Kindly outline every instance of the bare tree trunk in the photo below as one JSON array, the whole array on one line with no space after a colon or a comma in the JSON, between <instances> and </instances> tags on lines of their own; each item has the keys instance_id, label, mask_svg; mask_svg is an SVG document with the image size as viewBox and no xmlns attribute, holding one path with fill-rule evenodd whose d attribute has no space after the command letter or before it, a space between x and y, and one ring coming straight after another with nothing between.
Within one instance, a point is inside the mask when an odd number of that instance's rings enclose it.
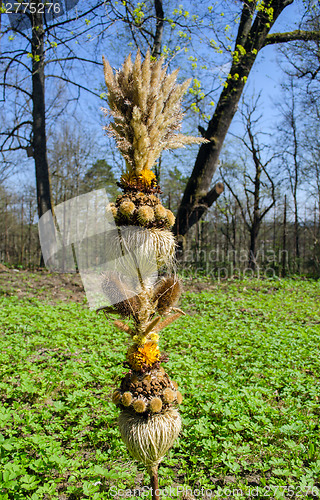
<instances>
[{"instance_id":1,"label":"bare tree trunk","mask_svg":"<svg viewBox=\"0 0 320 500\"><path fill-rule=\"evenodd\" d=\"M258 158L258 155L256 151L254 146L254 142L250 127L249 127L248 131L253 152L253 157L255 165L256 170L254 186L254 202L252 223L250 231L250 237L249 260L249 268L255 271L256 269L256 243L261 224L260 205L260 190L261 182L262 166Z\"/></svg>"},{"instance_id":2,"label":"bare tree trunk","mask_svg":"<svg viewBox=\"0 0 320 500\"><path fill-rule=\"evenodd\" d=\"M24 251L24 199L22 196L21 205L20 224L20 264L23 265Z\"/></svg>"},{"instance_id":3,"label":"bare tree trunk","mask_svg":"<svg viewBox=\"0 0 320 500\"><path fill-rule=\"evenodd\" d=\"M8 199L6 195L5 200L5 244L4 248L5 260L8 264L9 261L9 253L8 234Z\"/></svg>"},{"instance_id":4,"label":"bare tree trunk","mask_svg":"<svg viewBox=\"0 0 320 500\"><path fill-rule=\"evenodd\" d=\"M163 32L164 18L164 14L162 0L154 0L154 3L156 15L156 30L155 32L153 45L152 52L152 56L156 58L160 57L161 53L161 48Z\"/></svg>"},{"instance_id":5,"label":"bare tree trunk","mask_svg":"<svg viewBox=\"0 0 320 500\"><path fill-rule=\"evenodd\" d=\"M295 251L295 266L298 273L300 272L300 239L299 230L300 232L298 217L298 211L297 198L295 193L294 200L294 231Z\"/></svg>"},{"instance_id":6,"label":"bare tree trunk","mask_svg":"<svg viewBox=\"0 0 320 500\"><path fill-rule=\"evenodd\" d=\"M286 251L287 253L286 247L287 227L287 197L285 194L284 202L284 206L283 225L283 231L282 260L282 277L285 277L286 273Z\"/></svg>"},{"instance_id":7,"label":"bare tree trunk","mask_svg":"<svg viewBox=\"0 0 320 500\"><path fill-rule=\"evenodd\" d=\"M249 257L249 265L248 263L249 268L253 270L254 272L256 269L256 245L257 237L260 227L260 223L257 221L252 227L250 232L250 236Z\"/></svg>"},{"instance_id":8,"label":"bare tree trunk","mask_svg":"<svg viewBox=\"0 0 320 500\"><path fill-rule=\"evenodd\" d=\"M39 218L46 212L52 208L49 169L47 155L46 135L45 114L45 88L44 65L44 31L42 14L36 13L32 15L32 91L33 113L33 154L35 162L36 176L37 194L38 212Z\"/></svg>"},{"instance_id":9,"label":"bare tree trunk","mask_svg":"<svg viewBox=\"0 0 320 500\"><path fill-rule=\"evenodd\" d=\"M275 256L276 250L276 206L274 207L273 220L273 250Z\"/></svg>"},{"instance_id":10,"label":"bare tree trunk","mask_svg":"<svg viewBox=\"0 0 320 500\"><path fill-rule=\"evenodd\" d=\"M28 267L32 266L31 265L31 235L32 221L33 223L32 216L32 201L30 196L29 205L29 212L28 237Z\"/></svg>"},{"instance_id":11,"label":"bare tree trunk","mask_svg":"<svg viewBox=\"0 0 320 500\"><path fill-rule=\"evenodd\" d=\"M210 140L210 143L202 144L199 150L193 171L189 179L180 205L178 210L176 222L174 229L175 233L181 235L185 235L189 229L194 224L202 217L223 191L220 187L220 182L218 191L215 187L209 191L212 178L216 170L221 149L226 135L237 108L244 87L244 83L238 85L234 93L230 93L224 90L219 100L216 111L204 136Z\"/></svg>"}]
</instances>

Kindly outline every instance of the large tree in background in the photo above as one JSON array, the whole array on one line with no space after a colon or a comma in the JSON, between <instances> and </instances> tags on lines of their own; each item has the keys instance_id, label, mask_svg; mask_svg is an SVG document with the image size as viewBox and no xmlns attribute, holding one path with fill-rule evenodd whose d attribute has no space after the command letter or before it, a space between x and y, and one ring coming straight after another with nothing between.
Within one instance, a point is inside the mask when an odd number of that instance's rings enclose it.
<instances>
[{"instance_id":1,"label":"large tree in background","mask_svg":"<svg viewBox=\"0 0 320 500\"><path fill-rule=\"evenodd\" d=\"M293 3L293 0L272 0L262 1L246 0L242 2L240 19L232 53L231 68L213 115L202 135L210 141L200 147L195 164L178 211L175 230L177 234L184 235L192 225L198 221L217 198L217 192L216 187L211 188L212 178L217 168L219 157L224 140L236 111L247 80L259 52L268 45L285 43L297 40L320 42L320 31L312 29L308 30L296 29L290 32L279 33L275 32L269 33L279 17L286 8Z\"/></svg>"}]
</instances>

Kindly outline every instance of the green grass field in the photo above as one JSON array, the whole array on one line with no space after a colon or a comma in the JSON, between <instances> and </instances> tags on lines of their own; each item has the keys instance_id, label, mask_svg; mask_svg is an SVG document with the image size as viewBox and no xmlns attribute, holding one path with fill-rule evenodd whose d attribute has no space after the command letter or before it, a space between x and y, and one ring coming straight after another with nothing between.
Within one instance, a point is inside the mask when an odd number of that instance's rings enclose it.
<instances>
[{"instance_id":1,"label":"green grass field","mask_svg":"<svg viewBox=\"0 0 320 500\"><path fill-rule=\"evenodd\" d=\"M177 381L184 396L182 405L183 429L180 437L161 465L159 471L161 488L180 488L180 497L182 488L199 489L199 497L207 498L320 498L320 366L319 345L320 323L320 282L289 279L288 280L240 281L220 283L211 292L185 293L180 307L189 313L161 333L161 348L171 356L166 368L171 377ZM130 491L150 484L145 470L130 458L121 440L116 421L118 410L110 401L111 392L125 372L122 365L128 341L127 336L116 331L103 317L89 311L86 305L68 301L49 304L35 297L21 299L3 294L0 298L1 379L0 386L0 499L108 499L131 495Z\"/></svg>"}]
</instances>

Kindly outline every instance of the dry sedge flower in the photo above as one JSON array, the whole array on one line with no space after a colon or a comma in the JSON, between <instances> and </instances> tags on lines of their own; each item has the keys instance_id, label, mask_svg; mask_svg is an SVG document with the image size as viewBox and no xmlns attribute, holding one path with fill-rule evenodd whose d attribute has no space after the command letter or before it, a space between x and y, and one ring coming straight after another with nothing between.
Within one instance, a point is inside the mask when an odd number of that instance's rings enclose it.
<instances>
[{"instance_id":1,"label":"dry sedge flower","mask_svg":"<svg viewBox=\"0 0 320 500\"><path fill-rule=\"evenodd\" d=\"M125 299L126 297L130 297L130 291L127 286L124 282L120 280L116 274L111 272L106 272L102 274L102 278L101 287L103 292L111 303L113 303L117 310L119 307L119 312L126 316L134 314L139 306L139 299L135 297L129 299Z\"/></svg>"},{"instance_id":2,"label":"dry sedge flower","mask_svg":"<svg viewBox=\"0 0 320 500\"><path fill-rule=\"evenodd\" d=\"M135 206L133 202L129 201L125 201L127 202L123 202L120 204L119 211L125 216L131 216L135 210Z\"/></svg>"},{"instance_id":3,"label":"dry sedge flower","mask_svg":"<svg viewBox=\"0 0 320 500\"><path fill-rule=\"evenodd\" d=\"M150 207L146 205L144 205L138 209L137 214L139 222L143 225L147 225L148 224L154 220L154 210Z\"/></svg>"},{"instance_id":4,"label":"dry sedge flower","mask_svg":"<svg viewBox=\"0 0 320 500\"><path fill-rule=\"evenodd\" d=\"M146 411L146 403L141 399L137 399L139 400L134 401L133 406L134 410L138 413L142 413Z\"/></svg>"},{"instance_id":5,"label":"dry sedge flower","mask_svg":"<svg viewBox=\"0 0 320 500\"><path fill-rule=\"evenodd\" d=\"M182 394L178 391L177 390L176 397L177 401L180 406L181 402L182 404L183 398Z\"/></svg>"},{"instance_id":6,"label":"dry sedge flower","mask_svg":"<svg viewBox=\"0 0 320 500\"><path fill-rule=\"evenodd\" d=\"M163 398L166 403L171 403L173 402L175 398L175 394L173 390L169 388L166 388L163 392Z\"/></svg>"},{"instance_id":7,"label":"dry sedge flower","mask_svg":"<svg viewBox=\"0 0 320 500\"><path fill-rule=\"evenodd\" d=\"M153 397L150 402L149 407L151 411L151 412L156 413L160 412L162 408L162 402L160 398L156 397Z\"/></svg>"},{"instance_id":8,"label":"dry sedge flower","mask_svg":"<svg viewBox=\"0 0 320 500\"><path fill-rule=\"evenodd\" d=\"M160 351L158 345L154 342L148 342L140 347L136 345L131 346L128 351L127 355L127 359L130 365L134 370L139 371L143 365L151 366L160 359Z\"/></svg>"},{"instance_id":9,"label":"dry sedge flower","mask_svg":"<svg viewBox=\"0 0 320 500\"><path fill-rule=\"evenodd\" d=\"M123 394L121 400L122 404L127 407L131 405L132 401L132 396L131 392L128 391Z\"/></svg>"},{"instance_id":10,"label":"dry sedge flower","mask_svg":"<svg viewBox=\"0 0 320 500\"><path fill-rule=\"evenodd\" d=\"M157 305L157 310L160 315L163 315L169 312L177 303L180 297L181 293L181 288L179 280L174 277L165 277L159 282L155 288L153 300Z\"/></svg>"}]
</instances>

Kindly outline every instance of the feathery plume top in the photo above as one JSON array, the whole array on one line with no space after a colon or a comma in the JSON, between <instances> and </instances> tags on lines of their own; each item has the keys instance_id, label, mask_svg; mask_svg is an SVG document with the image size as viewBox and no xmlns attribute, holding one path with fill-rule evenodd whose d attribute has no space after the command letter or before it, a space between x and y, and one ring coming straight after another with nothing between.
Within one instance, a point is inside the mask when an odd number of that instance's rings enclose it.
<instances>
[{"instance_id":1,"label":"feathery plume top","mask_svg":"<svg viewBox=\"0 0 320 500\"><path fill-rule=\"evenodd\" d=\"M163 56L157 60L152 60L149 50L142 63L139 49L133 63L130 54L119 71L113 72L109 62L103 57L105 81L108 89L108 99L110 111L104 109L105 114L111 114L113 121L105 128L111 136L115 138L118 148L126 161L127 171L122 177L122 181L132 183L135 179L147 185L155 183L155 176L151 169L163 150L179 148L189 144L206 142L203 138L184 135L176 132L181 128L182 115L181 108L181 100L191 81L191 78L180 85L176 83L177 76L179 69L167 75L167 66L163 66L164 62Z\"/></svg>"}]
</instances>

